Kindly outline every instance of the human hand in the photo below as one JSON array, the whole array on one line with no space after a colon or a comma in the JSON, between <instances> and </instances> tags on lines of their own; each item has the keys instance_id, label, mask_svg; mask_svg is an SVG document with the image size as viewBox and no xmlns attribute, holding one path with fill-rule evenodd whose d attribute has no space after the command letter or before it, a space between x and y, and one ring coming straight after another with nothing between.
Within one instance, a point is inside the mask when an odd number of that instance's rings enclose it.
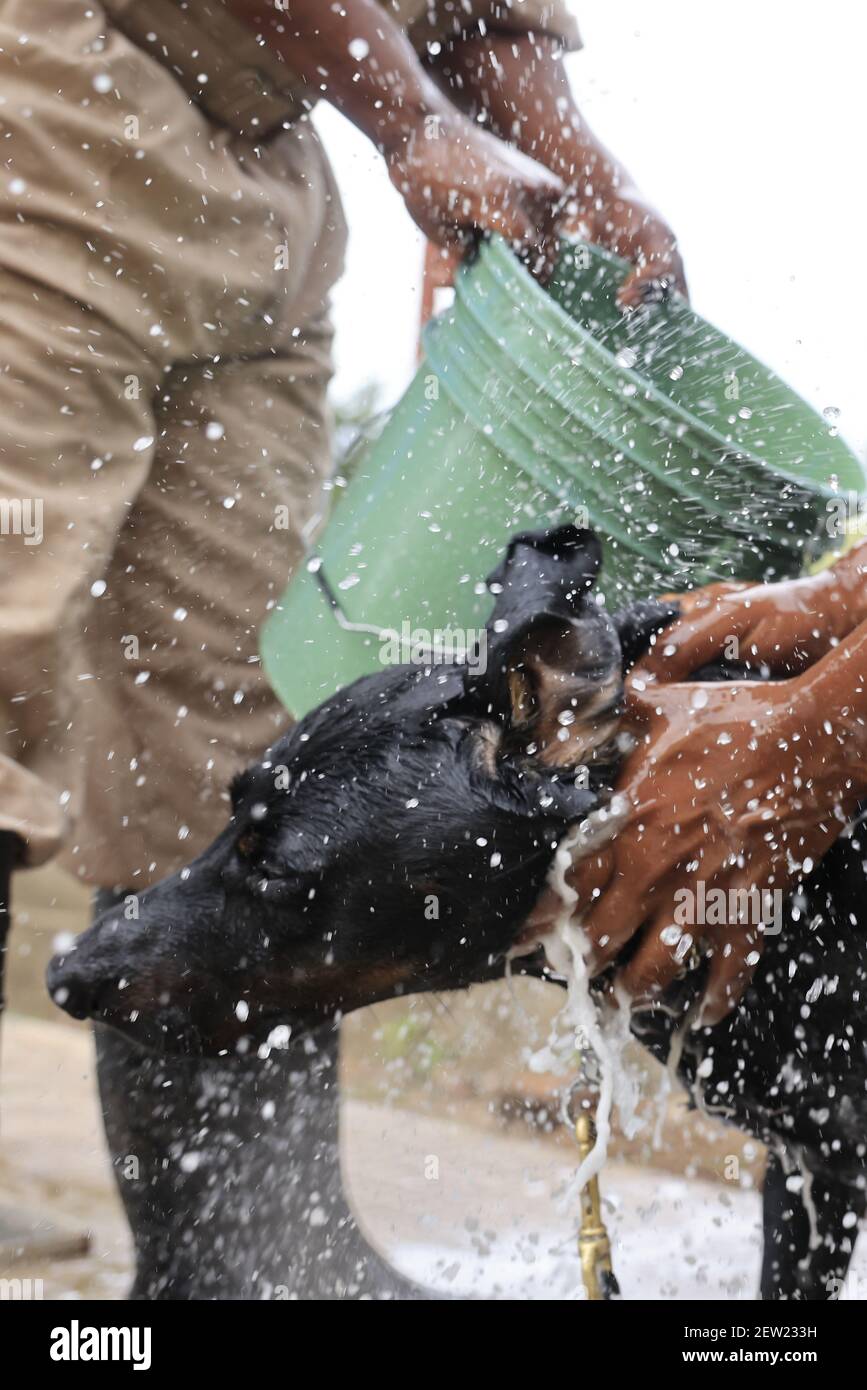
<instances>
[{"instance_id":1,"label":"human hand","mask_svg":"<svg viewBox=\"0 0 867 1390\"><path fill-rule=\"evenodd\" d=\"M398 130L384 149L389 174L417 225L435 244L459 253L467 250L479 230L498 231L525 255L533 272L542 277L552 269L558 249L558 225L563 216L564 186L560 179L535 161L485 131L459 113L446 111L419 120L408 133Z\"/></svg>"},{"instance_id":2,"label":"human hand","mask_svg":"<svg viewBox=\"0 0 867 1390\"><path fill-rule=\"evenodd\" d=\"M582 217L591 240L632 262L633 267L618 292L618 302L624 310L664 298L673 290L688 298L688 292L684 267L675 234L667 223L633 187L622 188L613 183L606 187L603 182L598 207L590 216L585 210Z\"/></svg>"},{"instance_id":3,"label":"human hand","mask_svg":"<svg viewBox=\"0 0 867 1390\"><path fill-rule=\"evenodd\" d=\"M863 543L839 560L835 566L819 574L772 584L751 585L716 583L676 597L681 615L640 662L636 673L648 681L683 681L705 664L725 659L736 660L751 668L766 667L773 676L790 676L803 671L856 628L867 615L864 575L867 570L867 543Z\"/></svg>"},{"instance_id":4,"label":"human hand","mask_svg":"<svg viewBox=\"0 0 867 1390\"><path fill-rule=\"evenodd\" d=\"M865 790L865 720L863 716L867 660L867 630L860 628L853 638L796 679L783 682L646 686L640 675L630 679L628 712L641 740L627 761L617 789L627 805L626 819L609 845L567 871L567 881L579 896L575 911L592 946L591 970L599 974L635 936L638 944L617 976L635 1005L653 1001L687 968L695 947L711 956L700 1023L717 1023L737 1002L760 960L769 914L776 918L794 884L817 864L844 827ZM534 911L528 934L542 935L552 928L563 908L551 888ZM723 921L696 920L715 889L723 889L728 910Z\"/></svg>"},{"instance_id":5,"label":"human hand","mask_svg":"<svg viewBox=\"0 0 867 1390\"><path fill-rule=\"evenodd\" d=\"M499 33L492 31L448 45L432 65L452 100L474 118L480 117L502 140L512 142L561 178L567 191L569 214L563 229L596 242L633 262L634 267L621 288L618 301L626 309L674 290L687 294L683 265L672 229L637 190L626 170L595 136L576 105L563 59L561 43L545 34Z\"/></svg>"}]
</instances>

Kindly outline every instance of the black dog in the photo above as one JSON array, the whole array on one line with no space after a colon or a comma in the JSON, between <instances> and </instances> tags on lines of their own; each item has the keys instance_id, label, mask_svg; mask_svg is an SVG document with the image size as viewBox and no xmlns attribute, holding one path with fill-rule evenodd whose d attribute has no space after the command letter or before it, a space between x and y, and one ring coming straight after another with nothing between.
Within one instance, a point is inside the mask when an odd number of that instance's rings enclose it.
<instances>
[{"instance_id":1,"label":"black dog","mask_svg":"<svg viewBox=\"0 0 867 1390\"><path fill-rule=\"evenodd\" d=\"M544 884L555 847L569 826L603 810L617 772L616 734L623 673L677 608L641 603L609 618L589 594L602 558L595 535L567 526L547 535L516 537L490 583L497 600L487 630L487 671L474 674L466 667L400 667L360 680L312 713L234 784L231 822L213 845L185 871L141 895L134 915L111 911L49 968L49 989L68 1012L112 1024L145 1045L169 1052L245 1051L265 1043L276 1027L300 1033L333 1016L401 993L455 988L502 976L507 956ZM764 1297L828 1297L845 1274L863 1204L867 1041L857 1015L865 963L862 932L863 868L855 839L841 840L798 896L782 935L770 941L752 988L735 1014L715 1028L686 1033L678 1071L696 1099L768 1143L773 1154L765 1192ZM633 1030L663 1061L702 981L694 971L654 1013L636 1016ZM711 679L747 673L722 668L702 673Z\"/></svg>"},{"instance_id":2,"label":"black dog","mask_svg":"<svg viewBox=\"0 0 867 1390\"><path fill-rule=\"evenodd\" d=\"M548 536L516 538L490 584L499 592L488 631L487 669L401 666L359 680L309 715L234 783L233 812L225 832L186 870L142 894L129 912L110 911L50 966L49 989L66 1011L115 1025L143 1045L171 1052L212 1053L260 1046L276 1026L300 1032L338 1014L401 993L455 988L501 975L516 932L543 886L553 849L568 827L602 806L610 788L622 679L622 642L641 646L670 611L647 604L613 622L589 594L602 560L596 536L568 526Z\"/></svg>"}]
</instances>

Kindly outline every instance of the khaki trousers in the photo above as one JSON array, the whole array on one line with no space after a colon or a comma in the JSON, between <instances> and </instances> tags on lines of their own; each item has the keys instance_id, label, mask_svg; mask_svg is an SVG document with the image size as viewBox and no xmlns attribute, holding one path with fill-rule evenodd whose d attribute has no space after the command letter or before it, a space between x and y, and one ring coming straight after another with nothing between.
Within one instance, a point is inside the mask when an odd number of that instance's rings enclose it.
<instances>
[{"instance_id":1,"label":"khaki trousers","mask_svg":"<svg viewBox=\"0 0 867 1390\"><path fill-rule=\"evenodd\" d=\"M302 531L316 509L330 454L325 395L330 372L329 291L342 270L345 229L334 182L313 128L305 117L262 146L211 123L164 68L112 28L95 0L0 0L0 693L0 826L24 837L30 864L44 861L62 846L70 868L92 885L141 887L191 858L224 823L227 779L289 721L261 675L256 633L302 553Z\"/></svg>"}]
</instances>

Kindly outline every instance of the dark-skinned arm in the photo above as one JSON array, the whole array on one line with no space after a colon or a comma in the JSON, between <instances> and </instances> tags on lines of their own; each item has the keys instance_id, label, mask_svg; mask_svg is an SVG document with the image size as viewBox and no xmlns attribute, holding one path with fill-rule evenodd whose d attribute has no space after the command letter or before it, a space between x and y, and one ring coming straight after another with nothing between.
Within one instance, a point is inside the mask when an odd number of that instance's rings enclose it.
<instances>
[{"instance_id":1,"label":"dark-skinned arm","mask_svg":"<svg viewBox=\"0 0 867 1390\"><path fill-rule=\"evenodd\" d=\"M635 938L630 956L618 974L627 994L642 1005L658 997L685 969L683 947L694 939L710 961L701 1023L716 1023L735 1005L752 977L764 946L765 936L756 920L701 923L676 931L678 902L698 900L700 887L723 890L729 903L747 900L752 891L778 893L783 902L803 875L809 874L840 835L867 793L867 623L863 623L807 670L791 679L766 683L670 684L648 686L635 674L628 681L628 715L639 740L617 785L628 811L612 844L575 864L566 877L577 894L581 924L592 949L593 969L602 970ZM531 917L526 936L542 935L556 925L562 904L549 888Z\"/></svg>"},{"instance_id":2,"label":"dark-skinned arm","mask_svg":"<svg viewBox=\"0 0 867 1390\"><path fill-rule=\"evenodd\" d=\"M309 87L347 116L384 154L391 179L401 193L414 220L433 242L462 251L479 229L499 231L529 256L535 270L548 265L563 211L565 189L559 177L519 151L505 145L461 113L425 71L407 38L374 0L345 0L337 7L320 0L288 0L287 10L276 10L270 0L229 0L229 8L285 60L289 68Z\"/></svg>"}]
</instances>

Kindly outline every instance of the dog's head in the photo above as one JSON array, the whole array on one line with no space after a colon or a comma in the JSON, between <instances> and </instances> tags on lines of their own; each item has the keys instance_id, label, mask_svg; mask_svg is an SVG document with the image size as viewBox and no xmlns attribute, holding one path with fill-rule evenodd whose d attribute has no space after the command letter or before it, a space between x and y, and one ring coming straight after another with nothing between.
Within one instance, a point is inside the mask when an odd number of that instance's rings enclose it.
<instances>
[{"instance_id":1,"label":"dog's head","mask_svg":"<svg viewBox=\"0 0 867 1390\"><path fill-rule=\"evenodd\" d=\"M569 826L599 807L610 789L624 664L673 613L648 603L611 618L591 595L602 557L595 534L566 526L550 534L518 536L489 582L496 601L485 635L487 663L455 666L400 666L360 679L316 709L234 782L230 823L209 849L183 871L106 914L49 968L49 987L56 1001L76 1016L97 1018L160 1050L214 1053L259 1047L278 1027L295 1035L331 1016L402 993L458 987L500 975L516 933L539 893L556 844Z\"/></svg>"}]
</instances>

